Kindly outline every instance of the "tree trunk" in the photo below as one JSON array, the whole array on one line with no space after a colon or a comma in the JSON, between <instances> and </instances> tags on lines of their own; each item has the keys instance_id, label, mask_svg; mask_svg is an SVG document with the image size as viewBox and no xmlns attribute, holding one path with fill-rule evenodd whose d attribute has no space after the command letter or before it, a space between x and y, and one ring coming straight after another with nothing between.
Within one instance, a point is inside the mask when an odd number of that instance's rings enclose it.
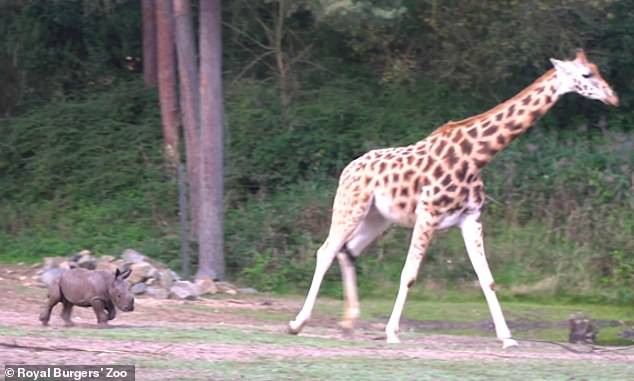
<instances>
[{"instance_id":1,"label":"tree trunk","mask_svg":"<svg viewBox=\"0 0 634 381\"><path fill-rule=\"evenodd\" d=\"M157 86L157 47L156 26L155 5L154 0L142 0L142 4L143 46L143 73L144 83L146 87L153 88Z\"/></svg>"},{"instance_id":2,"label":"tree trunk","mask_svg":"<svg viewBox=\"0 0 634 381\"><path fill-rule=\"evenodd\" d=\"M175 174L179 161L179 153L178 149L179 137L179 121L178 102L176 90L175 57L172 2L169 0L158 0L155 2L156 8L156 17L158 45L158 71L160 104L164 138L164 150L166 159L172 173Z\"/></svg>"},{"instance_id":3,"label":"tree trunk","mask_svg":"<svg viewBox=\"0 0 634 381\"><path fill-rule=\"evenodd\" d=\"M199 230L198 236L199 242L199 266L196 278L201 278L207 276L217 279L224 279L223 224L223 108L221 66L222 62L221 29L221 11L220 0L200 0L200 107L201 136L200 153L200 168L201 172Z\"/></svg>"},{"instance_id":4,"label":"tree trunk","mask_svg":"<svg viewBox=\"0 0 634 381\"><path fill-rule=\"evenodd\" d=\"M184 129L185 147L191 211L192 231L195 236L198 232L199 190L200 181L199 170L199 145L200 135L199 120L200 116L199 109L199 97L198 93L199 85L192 22L191 4L189 0L173 0L177 56L178 60L178 71L180 87L180 104Z\"/></svg>"}]
</instances>

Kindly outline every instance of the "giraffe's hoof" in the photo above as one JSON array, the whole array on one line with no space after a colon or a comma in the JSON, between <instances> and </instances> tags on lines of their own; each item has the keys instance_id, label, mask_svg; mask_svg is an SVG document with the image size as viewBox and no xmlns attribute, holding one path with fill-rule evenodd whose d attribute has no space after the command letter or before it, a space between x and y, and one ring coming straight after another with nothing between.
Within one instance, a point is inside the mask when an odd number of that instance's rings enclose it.
<instances>
[{"instance_id":1,"label":"giraffe's hoof","mask_svg":"<svg viewBox=\"0 0 634 381\"><path fill-rule=\"evenodd\" d=\"M400 339L396 336L392 336L388 335L386 341L389 344L398 344L400 343Z\"/></svg>"},{"instance_id":2,"label":"giraffe's hoof","mask_svg":"<svg viewBox=\"0 0 634 381\"><path fill-rule=\"evenodd\" d=\"M400 340L397 333L393 331L392 332L388 331L386 331L386 336L387 334L386 341L389 344L396 344L400 343Z\"/></svg>"},{"instance_id":3,"label":"giraffe's hoof","mask_svg":"<svg viewBox=\"0 0 634 381\"><path fill-rule=\"evenodd\" d=\"M303 324L299 324L295 321L290 321L287 327L287 332L288 334L297 335L301 331Z\"/></svg>"},{"instance_id":4,"label":"giraffe's hoof","mask_svg":"<svg viewBox=\"0 0 634 381\"><path fill-rule=\"evenodd\" d=\"M353 336L354 332L354 325L349 323L350 322L343 321L338 324L340 329L341 329L342 334L347 337Z\"/></svg>"},{"instance_id":5,"label":"giraffe's hoof","mask_svg":"<svg viewBox=\"0 0 634 381\"><path fill-rule=\"evenodd\" d=\"M503 343L503 349L511 348L512 347L516 347L519 345L517 341L513 339L509 338L505 339L502 339Z\"/></svg>"},{"instance_id":6,"label":"giraffe's hoof","mask_svg":"<svg viewBox=\"0 0 634 381\"><path fill-rule=\"evenodd\" d=\"M339 328L341 329L343 333L347 335L351 335L354 331L355 327L355 320L345 319L338 323Z\"/></svg>"}]
</instances>

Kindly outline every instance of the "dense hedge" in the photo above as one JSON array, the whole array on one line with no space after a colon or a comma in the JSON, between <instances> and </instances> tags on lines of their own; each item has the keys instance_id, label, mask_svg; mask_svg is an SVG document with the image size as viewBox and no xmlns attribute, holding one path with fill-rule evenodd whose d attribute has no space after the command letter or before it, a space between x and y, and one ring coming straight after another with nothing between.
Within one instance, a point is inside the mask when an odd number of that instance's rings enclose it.
<instances>
[{"instance_id":1,"label":"dense hedge","mask_svg":"<svg viewBox=\"0 0 634 381\"><path fill-rule=\"evenodd\" d=\"M584 47L620 95L622 106L616 111L577 96L567 96L533 129L499 156L483 173L489 197L486 214L486 245L497 282L511 294L578 295L631 303L634 299L634 110L634 3L630 0L504 0L492 2L358 0L332 3L286 0L287 10L280 16L278 0L237 0L223 3L224 84L228 124L226 135L226 260L232 277L264 290L305 290L314 267L314 253L326 235L337 175L350 160L372 148L415 143L446 120L456 120L484 111L520 90L549 67L548 57L571 58L576 47ZM18 261L71 253L86 247L100 254L115 254L130 246L178 267L176 183L164 174L161 155L161 133L156 95L143 89L140 79L140 1L7 1L0 7L0 84L0 137L0 260ZM467 287L474 279L458 232L442 233L429 251L420 284L431 294L441 293L445 286ZM359 261L360 282L363 293L382 292L399 278L410 232L394 228ZM336 268L327 279L325 291L332 294L341 292ZM282 82L279 62L286 70Z\"/></svg>"},{"instance_id":2,"label":"dense hedge","mask_svg":"<svg viewBox=\"0 0 634 381\"><path fill-rule=\"evenodd\" d=\"M283 290L303 289L311 278L315 253L327 231L337 174L348 161L373 147L411 143L423 137L443 120L465 116L477 107L422 78L416 88L390 88L354 81L334 81L298 101L289 114L291 127L280 123L275 101L258 107L259 99L272 99L269 87L249 80L227 90L228 128L226 238L227 263L232 276L262 289ZM54 103L0 123L4 143L0 156L0 239L4 258L24 259L67 254L87 247L101 254L115 254L129 245L174 265L178 264L176 186L162 171L160 126L154 95L140 89L138 82L121 79L107 90L73 101ZM628 114L604 113L609 129L600 129L581 120L564 128L558 126L556 115L547 118L498 157L483 173L489 199L486 213L487 247L498 283L509 286L534 283L556 276L557 282L548 284L547 293L607 297L611 300L631 300L634 243L631 181L634 135L623 125L630 122ZM408 243L409 231L393 229L358 262L363 293L397 281ZM474 279L458 232L440 234L430 251L422 276L430 285L470 284ZM340 289L335 269L325 286L326 292L338 293Z\"/></svg>"}]
</instances>

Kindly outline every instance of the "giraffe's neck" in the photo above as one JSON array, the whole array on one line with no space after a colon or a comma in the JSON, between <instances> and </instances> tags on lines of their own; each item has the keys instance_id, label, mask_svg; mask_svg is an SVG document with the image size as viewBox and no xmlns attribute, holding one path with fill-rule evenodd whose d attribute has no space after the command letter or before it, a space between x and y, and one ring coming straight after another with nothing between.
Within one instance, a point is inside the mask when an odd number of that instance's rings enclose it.
<instances>
[{"instance_id":1,"label":"giraffe's neck","mask_svg":"<svg viewBox=\"0 0 634 381\"><path fill-rule=\"evenodd\" d=\"M429 138L443 141L443 136L460 147L456 151L461 153L479 169L491 161L494 155L508 146L512 140L526 131L555 104L561 94L560 85L555 70L551 69L522 91L508 100L486 112L458 122L450 122L435 131Z\"/></svg>"}]
</instances>

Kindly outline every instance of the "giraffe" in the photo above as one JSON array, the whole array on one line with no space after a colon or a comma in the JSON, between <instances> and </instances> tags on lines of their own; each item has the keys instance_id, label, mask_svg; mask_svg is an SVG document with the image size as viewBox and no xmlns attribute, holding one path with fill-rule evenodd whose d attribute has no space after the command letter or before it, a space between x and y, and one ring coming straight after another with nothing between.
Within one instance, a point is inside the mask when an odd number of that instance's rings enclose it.
<instances>
[{"instance_id":1,"label":"giraffe","mask_svg":"<svg viewBox=\"0 0 634 381\"><path fill-rule=\"evenodd\" d=\"M578 50L575 60L565 61L551 59L552 68L515 96L484 113L459 121L450 121L437 129L426 138L410 146L372 150L348 164L341 174L333 205L332 220L328 236L317 252L314 276L303 307L294 320L289 322L288 332L298 334L310 317L324 275L336 257L341 269L344 294L344 314L340 325L345 330L352 330L360 312L356 284L356 272L354 261L369 244L393 224L414 228L392 313L385 329L387 343L398 343L399 323L409 289L416 280L421 262L435 231L456 227L460 228L469 258L474 268L493 320L497 336L505 348L517 345L510 332L495 292L495 284L485 256L480 216L485 197L480 173L482 168L492 160L496 153L504 149L518 136L524 133L566 93L575 92L587 98L599 100L608 105L618 106L619 98L602 77L596 65L588 61L583 50Z\"/></svg>"}]
</instances>

